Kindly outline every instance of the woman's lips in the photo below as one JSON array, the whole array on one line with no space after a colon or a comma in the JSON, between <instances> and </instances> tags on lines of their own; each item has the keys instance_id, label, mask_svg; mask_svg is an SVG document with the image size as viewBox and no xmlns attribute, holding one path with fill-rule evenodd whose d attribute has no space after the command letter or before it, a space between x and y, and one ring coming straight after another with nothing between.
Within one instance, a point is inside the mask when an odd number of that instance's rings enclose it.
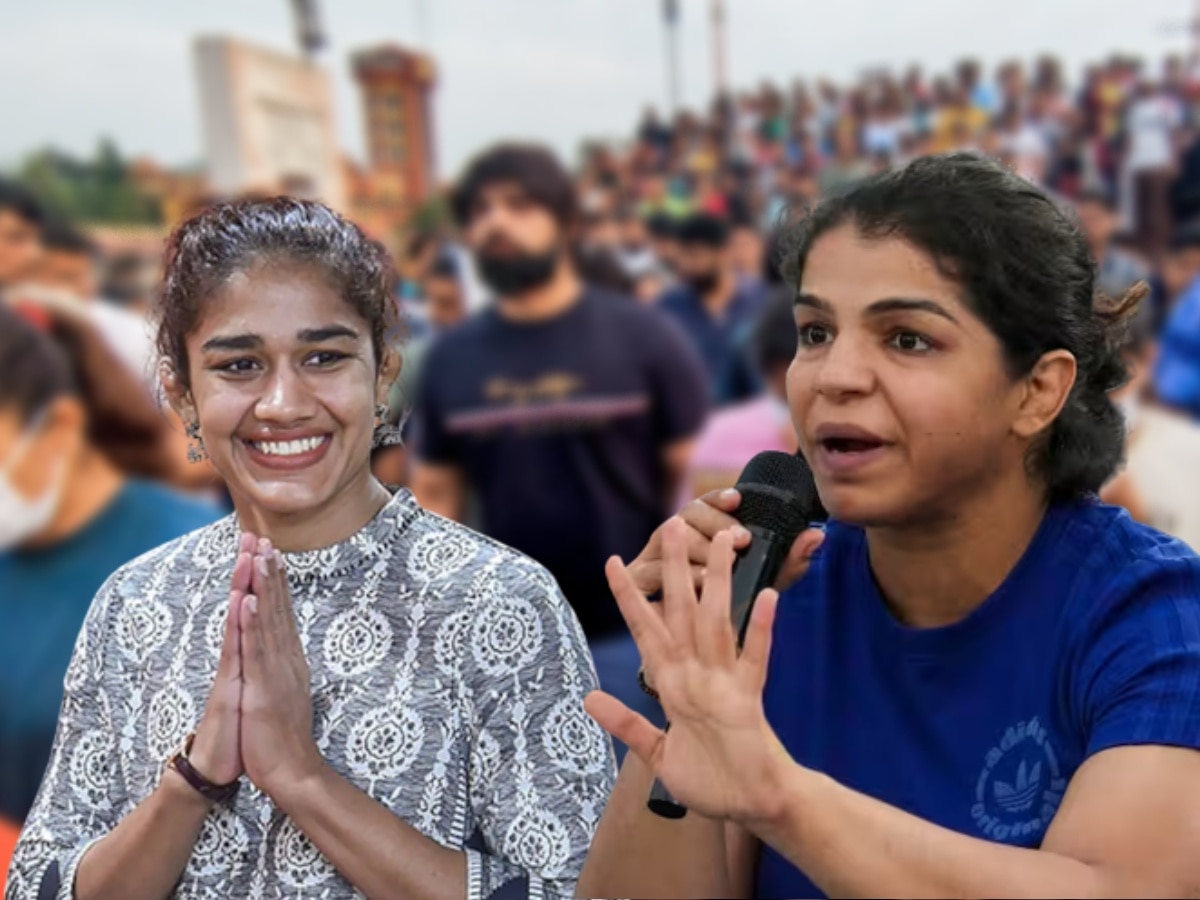
<instances>
[{"instance_id":1,"label":"woman's lips","mask_svg":"<svg viewBox=\"0 0 1200 900\"><path fill-rule=\"evenodd\" d=\"M284 439L276 438L256 440L242 440L248 455L255 464L265 468L280 471L294 471L306 468L320 461L326 454L331 443L331 435L325 434Z\"/></svg>"}]
</instances>

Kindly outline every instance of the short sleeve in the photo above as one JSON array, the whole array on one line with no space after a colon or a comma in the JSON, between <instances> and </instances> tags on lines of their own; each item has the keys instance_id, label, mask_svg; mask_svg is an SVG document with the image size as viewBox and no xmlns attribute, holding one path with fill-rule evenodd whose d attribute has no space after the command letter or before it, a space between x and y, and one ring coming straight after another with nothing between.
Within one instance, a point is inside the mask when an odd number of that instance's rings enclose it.
<instances>
[{"instance_id":1,"label":"short sleeve","mask_svg":"<svg viewBox=\"0 0 1200 900\"><path fill-rule=\"evenodd\" d=\"M709 407L709 378L700 357L680 327L667 315L657 310L644 310L647 319L642 337L649 339L646 348L654 406L656 430L661 444L666 445L697 435L705 422Z\"/></svg>"},{"instance_id":2,"label":"short sleeve","mask_svg":"<svg viewBox=\"0 0 1200 900\"><path fill-rule=\"evenodd\" d=\"M92 603L76 643L64 682L64 697L50 761L37 796L14 851L5 894L6 900L71 900L76 869L85 852L116 825L124 811L118 768L117 732L105 686L105 647L108 615L120 576L120 571L103 586Z\"/></svg>"},{"instance_id":3,"label":"short sleeve","mask_svg":"<svg viewBox=\"0 0 1200 900\"><path fill-rule=\"evenodd\" d=\"M1079 671L1077 712L1086 732L1087 756L1121 745L1159 744L1200 749L1200 559L1192 558L1141 560L1133 564L1119 597L1099 599L1102 609L1083 649Z\"/></svg>"},{"instance_id":4,"label":"short sleeve","mask_svg":"<svg viewBox=\"0 0 1200 900\"><path fill-rule=\"evenodd\" d=\"M454 376L448 369L445 341L438 340L425 352L415 390L415 398L412 411L412 434L417 456L421 461L434 465L452 465L461 462L457 443L447 427L445 406L442 395L447 379Z\"/></svg>"}]
</instances>

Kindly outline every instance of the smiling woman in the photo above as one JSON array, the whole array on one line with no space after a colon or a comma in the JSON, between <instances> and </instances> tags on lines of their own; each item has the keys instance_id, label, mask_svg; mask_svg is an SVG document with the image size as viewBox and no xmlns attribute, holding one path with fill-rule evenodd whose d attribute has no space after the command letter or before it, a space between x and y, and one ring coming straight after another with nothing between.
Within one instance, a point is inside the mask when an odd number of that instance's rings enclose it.
<instances>
[{"instance_id":1,"label":"smiling woman","mask_svg":"<svg viewBox=\"0 0 1200 900\"><path fill-rule=\"evenodd\" d=\"M392 494L370 475L374 419L400 361L384 349L394 310L387 258L357 228L316 203L280 199L218 207L184 224L170 242L159 314L163 385L171 402L229 487L236 515L149 553L114 574L93 603L71 664L53 757L15 857L7 897L156 898L171 896L408 897L570 896L613 776L611 744L582 711L582 697L596 685L580 628L549 573L523 556L422 510L405 490Z\"/></svg>"}]
</instances>

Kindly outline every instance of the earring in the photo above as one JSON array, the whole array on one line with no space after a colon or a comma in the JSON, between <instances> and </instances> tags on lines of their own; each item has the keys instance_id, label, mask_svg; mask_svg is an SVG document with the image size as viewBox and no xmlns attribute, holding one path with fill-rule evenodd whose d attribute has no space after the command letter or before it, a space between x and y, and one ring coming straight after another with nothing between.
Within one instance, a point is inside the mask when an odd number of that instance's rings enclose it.
<instances>
[{"instance_id":1,"label":"earring","mask_svg":"<svg viewBox=\"0 0 1200 900\"><path fill-rule=\"evenodd\" d=\"M187 424L185 431L189 439L189 445L187 451L187 458L189 462L195 464L203 461L207 456L202 437L200 435L200 427L198 421L195 420Z\"/></svg>"},{"instance_id":2,"label":"earring","mask_svg":"<svg viewBox=\"0 0 1200 900\"><path fill-rule=\"evenodd\" d=\"M381 403L375 407L375 425L371 448L376 449L396 446L404 443L400 428L390 423L391 412L389 406Z\"/></svg>"}]
</instances>

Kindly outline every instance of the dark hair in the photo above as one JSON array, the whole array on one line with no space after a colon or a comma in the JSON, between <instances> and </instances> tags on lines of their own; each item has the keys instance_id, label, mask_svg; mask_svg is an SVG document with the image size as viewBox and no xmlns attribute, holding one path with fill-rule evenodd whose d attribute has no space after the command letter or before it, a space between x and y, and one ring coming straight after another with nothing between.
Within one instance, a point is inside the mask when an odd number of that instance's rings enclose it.
<instances>
[{"instance_id":1,"label":"dark hair","mask_svg":"<svg viewBox=\"0 0 1200 900\"><path fill-rule=\"evenodd\" d=\"M8 179L0 178L0 211L10 211L31 225L40 227L46 222L46 216L44 208L37 198L29 189L18 183Z\"/></svg>"},{"instance_id":2,"label":"dark hair","mask_svg":"<svg viewBox=\"0 0 1200 900\"><path fill-rule=\"evenodd\" d=\"M460 267L453 254L443 247L436 255L425 276L425 277L443 280L461 281Z\"/></svg>"},{"instance_id":3,"label":"dark hair","mask_svg":"<svg viewBox=\"0 0 1200 900\"><path fill-rule=\"evenodd\" d=\"M139 278L146 263L136 253L122 252L108 261L101 293L105 300L120 306L128 306L140 300L146 295Z\"/></svg>"},{"instance_id":4,"label":"dark hair","mask_svg":"<svg viewBox=\"0 0 1200 900\"><path fill-rule=\"evenodd\" d=\"M1116 211L1116 203L1111 191L1101 186L1094 185L1088 187L1081 191L1075 201L1075 205L1092 204L1101 206L1111 212Z\"/></svg>"},{"instance_id":5,"label":"dark hair","mask_svg":"<svg viewBox=\"0 0 1200 900\"><path fill-rule=\"evenodd\" d=\"M679 223L676 233L677 240L684 245L697 245L718 248L725 246L729 238L729 228L724 219L706 213L697 213L689 216Z\"/></svg>"},{"instance_id":6,"label":"dark hair","mask_svg":"<svg viewBox=\"0 0 1200 900\"><path fill-rule=\"evenodd\" d=\"M674 239L677 234L677 226L670 216L664 213L653 213L646 217L645 222L648 233L654 238L659 240Z\"/></svg>"},{"instance_id":7,"label":"dark hair","mask_svg":"<svg viewBox=\"0 0 1200 900\"><path fill-rule=\"evenodd\" d=\"M1174 251L1180 251L1200 247L1200 217L1195 217L1177 225L1172 232L1169 239L1169 250Z\"/></svg>"},{"instance_id":8,"label":"dark hair","mask_svg":"<svg viewBox=\"0 0 1200 900\"><path fill-rule=\"evenodd\" d=\"M46 222L41 232L41 241L44 248L48 250L79 255L94 256L98 249L94 242L79 230L69 223L58 219L53 219Z\"/></svg>"},{"instance_id":9,"label":"dark hair","mask_svg":"<svg viewBox=\"0 0 1200 900\"><path fill-rule=\"evenodd\" d=\"M485 188L500 182L510 182L518 185L531 201L547 210L564 229L574 225L578 218L578 202L575 188L569 175L552 152L541 146L529 144L500 144L472 159L451 197L451 206L456 221L460 227L467 225L480 194Z\"/></svg>"},{"instance_id":10,"label":"dark hair","mask_svg":"<svg viewBox=\"0 0 1200 900\"><path fill-rule=\"evenodd\" d=\"M60 396L77 394L76 378L68 356L50 334L37 326L14 308L0 304L0 407L15 406L23 423L27 423L31 418Z\"/></svg>"},{"instance_id":11,"label":"dark hair","mask_svg":"<svg viewBox=\"0 0 1200 900\"><path fill-rule=\"evenodd\" d=\"M184 389L190 388L186 338L199 323L206 301L234 275L264 262L282 260L300 266L310 267L329 280L341 296L371 327L377 367L382 364L391 333L398 324L398 313L392 289L395 274L383 246L371 240L354 224L318 202L285 197L235 202L214 206L182 224L168 239L163 286L156 303L157 347L161 357L170 364Z\"/></svg>"},{"instance_id":12,"label":"dark hair","mask_svg":"<svg viewBox=\"0 0 1200 900\"><path fill-rule=\"evenodd\" d=\"M44 326L11 308L0 305L0 406L14 406L25 425L62 396L75 398L86 412L87 439L92 448L104 455L117 469L128 475L154 480L168 478L174 466L174 452L165 418L138 376L121 363L106 340L87 323L70 316L51 314Z\"/></svg>"},{"instance_id":13,"label":"dark hair","mask_svg":"<svg viewBox=\"0 0 1200 900\"><path fill-rule=\"evenodd\" d=\"M820 235L851 221L863 237L882 239L900 237L931 255L942 272L962 285L965 301L1002 343L1010 373L1015 377L1028 373L1041 355L1059 348L1073 353L1077 363L1077 379L1064 407L1044 438L1032 446L1026 466L1043 481L1052 502L1072 500L1097 492L1122 460L1125 432L1123 419L1107 395L1128 378L1120 352L1127 321L1147 290L1141 283L1116 302L1095 296L1095 263L1081 230L1043 192L994 163L971 153L923 157L903 168L870 177L845 194L828 199L794 227L784 252L784 270L791 284L799 286L809 252Z\"/></svg>"},{"instance_id":14,"label":"dark hair","mask_svg":"<svg viewBox=\"0 0 1200 900\"><path fill-rule=\"evenodd\" d=\"M606 248L590 248L581 246L574 249L573 258L579 276L585 283L610 292L628 295L634 292L635 284L620 264Z\"/></svg>"},{"instance_id":15,"label":"dark hair","mask_svg":"<svg viewBox=\"0 0 1200 900\"><path fill-rule=\"evenodd\" d=\"M755 322L752 339L753 362L761 375L767 376L775 369L781 366L788 366L796 354L798 340L793 303L793 292L785 287L777 287L772 289L767 301Z\"/></svg>"}]
</instances>

